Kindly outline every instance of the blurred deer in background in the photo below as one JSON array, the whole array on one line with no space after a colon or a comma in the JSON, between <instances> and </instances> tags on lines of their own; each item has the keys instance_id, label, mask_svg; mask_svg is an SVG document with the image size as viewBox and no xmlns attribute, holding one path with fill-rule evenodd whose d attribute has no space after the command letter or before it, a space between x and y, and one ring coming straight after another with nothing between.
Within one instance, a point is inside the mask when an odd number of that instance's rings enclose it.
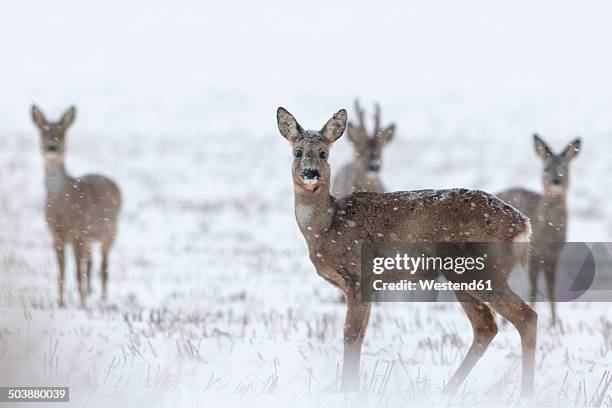
<instances>
[{"instance_id":1,"label":"blurred deer in background","mask_svg":"<svg viewBox=\"0 0 612 408\"><path fill-rule=\"evenodd\" d=\"M64 164L66 145L66 132L75 120L76 111L74 107L69 108L58 122L49 122L37 106L32 106L31 111L33 120L40 132L41 140L41 148L45 163L45 180L47 193L46 208L46 217L48 226L52 234L59 268L58 287L59 285L58 302L60 307L64 307L65 263L65 245L72 245L76 262L76 274L81 306L85 306L86 294L91 293L92 244L101 242L102 261L101 266L102 298L107 299L108 269L108 257L117 232L117 221L121 204L121 196L117 185L107 178L99 175L88 175L77 178L71 177L66 171ZM82 280L86 274L86 283Z\"/></svg>"},{"instance_id":2,"label":"blurred deer in background","mask_svg":"<svg viewBox=\"0 0 612 408\"><path fill-rule=\"evenodd\" d=\"M380 126L381 122L380 106L375 103L374 128L372 134L368 133L365 124L364 112L356 98L355 109L359 122L357 126L349 122L347 129L347 135L354 147L355 155L353 161L342 168L334 179L332 193L335 197L340 198L356 192L384 192L385 189L379 177L382 161L382 150L386 143L392 140L395 130L395 124L391 124L383 130Z\"/></svg>"},{"instance_id":3,"label":"blurred deer in background","mask_svg":"<svg viewBox=\"0 0 612 408\"><path fill-rule=\"evenodd\" d=\"M537 329L537 314L512 291L507 282L508 275L515 265L528 263L528 243L531 232L529 220L521 213L490 194L462 189L442 190L426 190L390 193L357 192L338 200L330 194L330 167L327 160L331 146L344 133L348 114L344 109L340 110L319 130L304 130L286 109L277 108L277 123L280 133L290 143L293 159L292 170L295 215L299 228L307 243L310 259L319 275L342 291L346 299L347 309L344 327L344 356L342 372L342 391L355 391L359 389L361 350L370 316L371 303L361 299L361 243L386 244L397 242L425 242L429 243L450 242L470 242L503 244L501 249L488 258L492 266L484 272L492 284L493 291L491 295L476 291L454 291L473 327L474 339L462 363L446 385L446 393L454 394L497 334L497 327L491 309L508 319L520 333L522 348L522 395L527 396L533 393L534 369ZM456 278L456 274L444 275L449 280Z\"/></svg>"},{"instance_id":4,"label":"blurred deer in background","mask_svg":"<svg viewBox=\"0 0 612 408\"><path fill-rule=\"evenodd\" d=\"M556 325L555 290L555 278L558 260L565 243L568 220L566 204L566 198L569 182L569 163L579 153L581 146L581 139L575 139L558 155L554 154L552 150L536 133L534 139L536 152L543 161L544 166L542 179L544 190L543 194L534 192L521 188L515 188L498 193L497 196L522 212L530 218L533 230L532 247L529 269L531 291L530 302L536 302L538 281L540 271L544 271L551 311L551 325Z\"/></svg>"}]
</instances>

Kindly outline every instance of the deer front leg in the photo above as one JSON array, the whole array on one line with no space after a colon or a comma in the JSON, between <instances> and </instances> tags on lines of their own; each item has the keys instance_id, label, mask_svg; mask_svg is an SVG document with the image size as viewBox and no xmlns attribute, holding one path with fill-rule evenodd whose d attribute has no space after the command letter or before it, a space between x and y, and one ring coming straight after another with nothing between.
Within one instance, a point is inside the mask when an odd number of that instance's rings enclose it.
<instances>
[{"instance_id":1,"label":"deer front leg","mask_svg":"<svg viewBox=\"0 0 612 408\"><path fill-rule=\"evenodd\" d=\"M56 252L57 260L59 269L58 282L58 306L62 309L65 305L64 295L65 279L65 246L62 240L56 239L54 243L54 248Z\"/></svg>"},{"instance_id":2,"label":"deer front leg","mask_svg":"<svg viewBox=\"0 0 612 408\"><path fill-rule=\"evenodd\" d=\"M360 367L360 358L363 341L369 320L371 307L371 303L360 303L355 294L348 294L347 299L347 310L344 328L344 359L343 363L341 391L346 392L353 392L359 390Z\"/></svg>"},{"instance_id":3,"label":"deer front leg","mask_svg":"<svg viewBox=\"0 0 612 408\"><path fill-rule=\"evenodd\" d=\"M74 242L73 247L75 258L76 272L77 284L79 292L80 298L80 304L83 309L85 306L85 301L86 291L85 284L83 281L83 263L85 259L83 254L84 250L82 242Z\"/></svg>"},{"instance_id":4,"label":"deer front leg","mask_svg":"<svg viewBox=\"0 0 612 408\"><path fill-rule=\"evenodd\" d=\"M533 306L537 299L537 295L538 291L537 287L538 283L539 272L541 265L541 261L534 256L530 258L529 267L530 292L529 302Z\"/></svg>"}]
</instances>

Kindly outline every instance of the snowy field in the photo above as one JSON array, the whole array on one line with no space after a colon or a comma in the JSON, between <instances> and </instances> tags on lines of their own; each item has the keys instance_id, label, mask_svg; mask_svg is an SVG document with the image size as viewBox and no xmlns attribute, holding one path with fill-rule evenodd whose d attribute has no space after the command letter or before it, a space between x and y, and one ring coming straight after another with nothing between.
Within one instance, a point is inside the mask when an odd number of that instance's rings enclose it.
<instances>
[{"instance_id":1,"label":"snowy field","mask_svg":"<svg viewBox=\"0 0 612 408\"><path fill-rule=\"evenodd\" d=\"M541 163L533 150L531 135L536 130L558 151L575 136L583 137L583 150L571 166L569 241L612 241L612 160L612 90L603 73L612 71L611 59L594 50L607 32L598 25L603 10L595 9L583 15L561 5L550 35L560 34L568 47L554 46L549 57L504 68L504 61L488 62L499 74L469 74L472 62L456 63L459 73L439 67L444 61L422 45L389 70L367 77L375 62L354 68L358 47L351 40L338 67L278 67L283 63L274 46L261 46L264 62L240 39L262 25L273 24L253 39L269 45L290 25L276 3L261 7L256 24L240 13L236 31L208 50L196 40L221 30L216 18L232 16L231 5L202 21L185 6L172 12L157 5L139 11L136 5L117 18L115 30L104 31L113 7L82 11L77 3L62 1L49 20L50 8L29 16L27 4L14 10L12 18L0 17L0 35L17 39L6 47L9 62L0 93L0 385L70 386L72 407L194 406L336 407L348 404L367 407L441 406L612 406L612 308L607 304L559 304L559 326L549 329L547 305L538 303L539 320L535 400L518 402L521 354L518 333L506 324L457 396L450 401L440 393L472 341L470 324L458 304L383 304L375 306L363 350L360 394L338 394L344 311L336 290L315 274L294 218L289 146L276 130L275 107L286 106L306 128L318 128L340 107L350 108L356 95L367 109L375 99L383 106L383 120L397 122L397 137L384 152L382 178L390 190L454 187L477 188L492 192L519 185L540 190ZM78 108L76 124L68 133L67 169L74 176L96 171L114 178L122 189L124 202L115 249L111 252L109 301L101 302L97 257L93 293L86 310L79 309L72 258L68 259L67 308L57 309L57 267L43 213L45 195L39 138L28 111L34 101L53 119L73 102ZM314 22L324 27L307 43L308 28L295 28L278 46L284 50L293 40L307 61L323 48L320 61L330 61L338 44L327 37L358 22L367 23L371 9L359 6L354 16L329 29L338 5ZM435 9L423 6L410 19L418 28L390 28L378 36L422 33L417 16L435 17ZM349 142L341 138L331 153L332 172L352 157ZM532 46L521 56L516 50L510 58L537 56L543 43L519 34L516 46ZM473 24L457 43L496 25L463 13ZM562 29L576 18L584 25L575 42ZM511 37L494 30L487 42L508 45ZM421 66L408 70L419 57L432 58L433 73ZM244 76L238 67L240 50L244 59L255 58ZM383 6L372 15L382 24L387 13ZM584 58L582 63L568 64L567 52ZM171 29L156 31L167 13ZM229 48L225 77L219 61ZM59 53L60 62L47 64L51 51ZM430 47L443 42L431 30ZM530 76L525 66L543 64ZM478 52L476 47L464 56L469 62ZM405 43L380 44L385 51ZM306 21L318 13L301 10ZM363 46L377 47L377 40L365 40ZM546 8L531 11L543 17ZM438 84L435 74L447 79ZM77 13L90 13L81 21Z\"/></svg>"}]
</instances>

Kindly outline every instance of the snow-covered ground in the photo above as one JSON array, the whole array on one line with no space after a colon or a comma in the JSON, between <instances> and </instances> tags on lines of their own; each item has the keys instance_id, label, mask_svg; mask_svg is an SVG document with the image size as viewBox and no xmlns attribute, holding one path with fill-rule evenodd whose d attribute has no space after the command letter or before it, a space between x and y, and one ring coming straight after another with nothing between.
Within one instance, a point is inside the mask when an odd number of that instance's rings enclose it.
<instances>
[{"instance_id":1,"label":"snow-covered ground","mask_svg":"<svg viewBox=\"0 0 612 408\"><path fill-rule=\"evenodd\" d=\"M612 59L603 43L612 30L604 25L605 5L572 9L561 3L547 30L537 23L549 9L535 4L524 17L519 10L491 10L484 1L458 11L449 1L442 16L432 4L396 9L391 3L378 6L316 4L289 9L280 3L207 5L131 4L116 14L117 4L89 9L74 1L17 4L0 17L0 33L6 43L0 94L0 385L70 385L72 406L325 406L435 406L449 404L440 392L471 343L472 331L458 304L384 304L375 306L365 342L362 364L363 391L355 395L337 394L344 311L336 290L315 274L294 219L289 147L276 129L275 109L282 104L306 127L319 128L336 109L352 106L352 98L359 95L367 108L375 98L383 105L383 120L397 122L398 134L384 154L382 177L391 190L448 187L478 188L494 192L517 184L539 190L541 164L533 151L531 132L537 131L558 150L577 134L583 138L583 150L572 164L569 202L571 241L612 241L612 160L612 90L607 76L612 70ZM78 104L77 121L68 136L68 170L75 175L100 171L119 182L124 198L118 241L111 257L109 302L101 303L98 278L87 310L79 310L72 261L68 267L68 308L56 308L57 268L43 214L44 199L43 164L28 107L35 101L53 119L70 103ZM612 316L609 304L559 304L559 327L548 328L548 309L541 303L535 406L596 406L600 393L604 405L611 406ZM520 382L520 343L515 329L500 325L500 333L450 406L515 406ZM351 147L342 138L330 155L334 170L351 158ZM520 22L545 33L535 37L514 26ZM446 25L444 35L425 21ZM353 36L350 29L375 24Z\"/></svg>"}]
</instances>

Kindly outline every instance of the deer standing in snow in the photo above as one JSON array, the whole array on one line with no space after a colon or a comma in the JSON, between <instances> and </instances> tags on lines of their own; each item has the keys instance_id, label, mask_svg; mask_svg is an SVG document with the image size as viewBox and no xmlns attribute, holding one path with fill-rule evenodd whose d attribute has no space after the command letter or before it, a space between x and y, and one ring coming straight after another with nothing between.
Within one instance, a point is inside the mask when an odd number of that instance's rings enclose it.
<instances>
[{"instance_id":1,"label":"deer standing in snow","mask_svg":"<svg viewBox=\"0 0 612 408\"><path fill-rule=\"evenodd\" d=\"M374 127L373 131L370 135L366 128L363 108L359 106L359 101L355 99L355 109L359 123L355 125L349 122L347 129L347 136L353 145L355 154L354 160L345 166L339 171L334 179L332 190L332 196L339 198L358 192L370 191L375 192L384 192L385 190L379 176L382 163L382 148L393 138L395 130L395 124L391 124L383 130L381 126L381 114L379 105L375 104Z\"/></svg>"},{"instance_id":2,"label":"deer standing in snow","mask_svg":"<svg viewBox=\"0 0 612 408\"><path fill-rule=\"evenodd\" d=\"M540 271L544 272L547 288L548 299L551 307L551 325L556 325L555 290L555 278L558 260L566 240L568 217L566 205L566 197L569 184L569 163L579 153L581 146L581 139L575 139L559 154L555 154L549 146L535 133L534 140L536 153L543 161L544 167L542 177L544 192L539 193L521 188L515 188L498 193L497 196L522 212L530 218L533 227L532 250L529 266L529 271L531 291L530 301L535 302L537 295L538 278Z\"/></svg>"},{"instance_id":3,"label":"deer standing in snow","mask_svg":"<svg viewBox=\"0 0 612 408\"><path fill-rule=\"evenodd\" d=\"M289 141L293 157L292 172L295 213L298 226L307 243L310 259L319 275L342 291L346 300L347 309L344 327L344 356L342 374L342 388L345 392L358 390L359 386L361 350L370 315L371 303L362 301L360 288L361 280L360 243L417 242L481 242L507 244L529 241L531 230L529 220L519 212L491 194L463 189L443 190L428 190L388 193L358 192L338 200L330 194L330 167L327 160L331 146L344 132L348 116L344 109L340 110L319 130L305 130L286 109L277 108L277 125L282 136ZM463 361L446 386L446 393L455 393L498 332L491 308L506 318L517 328L521 338L522 352L522 395L529 396L533 391L537 320L537 314L512 291L507 282L507 276L514 266L528 262L528 244L518 251L508 245L493 259L495 267L486 272L498 296L488 297L481 292L454 291L474 330L474 340Z\"/></svg>"},{"instance_id":4,"label":"deer standing in snow","mask_svg":"<svg viewBox=\"0 0 612 408\"><path fill-rule=\"evenodd\" d=\"M91 293L92 245L101 242L102 261L101 266L102 298L106 300L108 279L108 257L117 232L117 221L121 204L121 196L117 184L102 175L88 175L76 178L69 176L64 165L66 146L66 132L75 120L76 111L74 107L69 108L58 122L49 122L37 106L31 106L32 119L40 131L41 141L41 148L45 163L45 181L47 193L46 208L46 217L48 226L52 234L59 268L58 287L58 302L60 307L64 307L65 263L65 245L72 245L76 263L76 274L81 306L85 306L86 294ZM82 275L86 277L85 283Z\"/></svg>"}]
</instances>

